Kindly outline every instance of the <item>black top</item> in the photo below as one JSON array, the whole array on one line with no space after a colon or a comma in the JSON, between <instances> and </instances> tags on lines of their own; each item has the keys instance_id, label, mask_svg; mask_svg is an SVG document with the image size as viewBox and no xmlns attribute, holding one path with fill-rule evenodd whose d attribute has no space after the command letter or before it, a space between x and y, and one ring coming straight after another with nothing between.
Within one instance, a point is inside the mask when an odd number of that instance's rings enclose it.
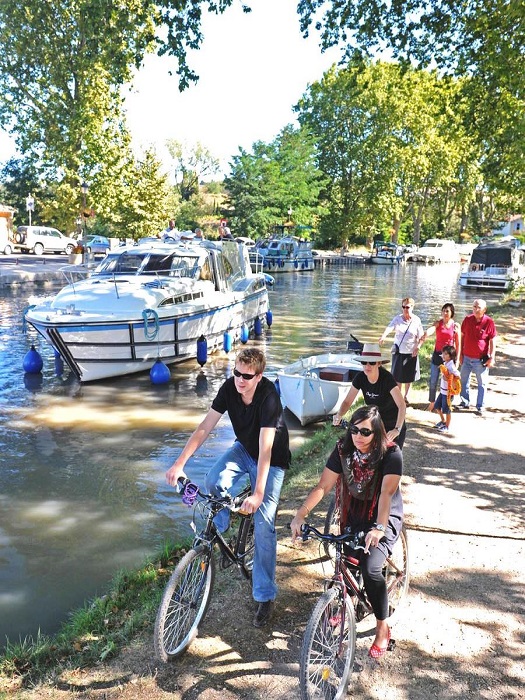
<instances>
[{"instance_id":1,"label":"black top","mask_svg":"<svg viewBox=\"0 0 525 700\"><path fill-rule=\"evenodd\" d=\"M388 449L381 463L378 467L379 476L378 491L380 493L384 475L392 474L402 476L403 460L401 451L397 445ZM378 498L374 505L371 515L364 516L357 521L352 521L351 514L347 523L355 531L359 529L369 529L371 525L375 523L377 519L378 507ZM401 493L398 487L391 500L389 519L389 523L392 523L392 519L397 519L402 520L403 516L403 503ZM337 445L327 460L326 467L337 474L343 474L343 469ZM361 509L363 512L367 510L365 503L365 507ZM400 530L396 526L395 531Z\"/></svg>"},{"instance_id":2,"label":"black top","mask_svg":"<svg viewBox=\"0 0 525 700\"><path fill-rule=\"evenodd\" d=\"M270 465L286 469L290 464L291 456L289 448L289 436L287 427L284 422L282 404L274 384L264 376L258 384L251 404L246 405L235 387L233 376L225 381L219 390L210 408L222 414L227 411L233 427L236 438L256 461L259 455L259 445L260 429L266 427L277 429L272 449Z\"/></svg>"},{"instance_id":3,"label":"black top","mask_svg":"<svg viewBox=\"0 0 525 700\"><path fill-rule=\"evenodd\" d=\"M396 427L399 410L390 392L398 385L390 372L382 367L379 367L379 377L376 383L371 383L364 372L359 372L354 378L352 383L355 388L362 391L365 403L368 405L373 405L377 406L387 432Z\"/></svg>"}]
</instances>

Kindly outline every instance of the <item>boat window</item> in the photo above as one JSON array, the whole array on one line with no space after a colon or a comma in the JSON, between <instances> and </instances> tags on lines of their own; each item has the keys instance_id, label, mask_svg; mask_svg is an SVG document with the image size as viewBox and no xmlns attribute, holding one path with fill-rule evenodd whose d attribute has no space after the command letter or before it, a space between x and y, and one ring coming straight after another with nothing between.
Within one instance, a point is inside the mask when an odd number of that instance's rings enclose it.
<instances>
[{"instance_id":1,"label":"boat window","mask_svg":"<svg viewBox=\"0 0 525 700\"><path fill-rule=\"evenodd\" d=\"M166 273L170 270L172 254L153 255L152 253L147 261L142 271L144 274L160 272Z\"/></svg>"},{"instance_id":2,"label":"boat window","mask_svg":"<svg viewBox=\"0 0 525 700\"><path fill-rule=\"evenodd\" d=\"M159 307L178 304L198 299L203 298L204 295L202 291L198 291L196 292L186 293L171 297L164 300L159 304Z\"/></svg>"},{"instance_id":3,"label":"boat window","mask_svg":"<svg viewBox=\"0 0 525 700\"><path fill-rule=\"evenodd\" d=\"M138 255L133 253L123 253L119 258L114 270L117 273L129 273L136 274L143 262L143 256Z\"/></svg>"},{"instance_id":4,"label":"boat window","mask_svg":"<svg viewBox=\"0 0 525 700\"><path fill-rule=\"evenodd\" d=\"M207 281L213 281L213 274L209 258L206 258L204 262L201 267L200 272L199 279Z\"/></svg>"}]
</instances>

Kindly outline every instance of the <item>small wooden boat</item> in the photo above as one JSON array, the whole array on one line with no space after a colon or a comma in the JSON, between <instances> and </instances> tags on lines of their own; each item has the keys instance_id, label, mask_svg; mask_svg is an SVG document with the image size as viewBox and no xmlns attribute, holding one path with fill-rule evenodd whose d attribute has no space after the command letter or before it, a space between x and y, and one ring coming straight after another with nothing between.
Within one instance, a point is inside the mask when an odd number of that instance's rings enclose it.
<instances>
[{"instance_id":1,"label":"small wooden boat","mask_svg":"<svg viewBox=\"0 0 525 700\"><path fill-rule=\"evenodd\" d=\"M359 355L354 350L346 353L328 353L307 357L285 366L277 372L278 384L283 405L291 411L298 419L302 425L324 419L336 413L351 387L352 380L358 372L362 371L362 366L358 359Z\"/></svg>"},{"instance_id":2,"label":"small wooden boat","mask_svg":"<svg viewBox=\"0 0 525 700\"><path fill-rule=\"evenodd\" d=\"M403 258L403 254L402 247L392 243L384 243L386 244L381 244L376 247L370 258L370 262L373 264L386 265L390 266L399 264Z\"/></svg>"}]
</instances>

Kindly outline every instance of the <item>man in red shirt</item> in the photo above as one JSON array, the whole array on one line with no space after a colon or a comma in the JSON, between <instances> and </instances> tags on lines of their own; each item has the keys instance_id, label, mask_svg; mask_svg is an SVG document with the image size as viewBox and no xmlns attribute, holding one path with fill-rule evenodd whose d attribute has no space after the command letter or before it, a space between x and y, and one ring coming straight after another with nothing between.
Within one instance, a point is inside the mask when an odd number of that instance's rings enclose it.
<instances>
[{"instance_id":1,"label":"man in red shirt","mask_svg":"<svg viewBox=\"0 0 525 700\"><path fill-rule=\"evenodd\" d=\"M463 321L461 327L461 349L460 353L461 375L461 401L458 408L468 409L470 405L470 392L469 383L472 372L476 375L478 389L477 393L476 408L477 415L483 415L484 407L485 390L488 382L489 368L495 366L495 339L497 332L493 319L486 314L486 302L482 299L476 299L473 303L473 313L468 315Z\"/></svg>"}]
</instances>

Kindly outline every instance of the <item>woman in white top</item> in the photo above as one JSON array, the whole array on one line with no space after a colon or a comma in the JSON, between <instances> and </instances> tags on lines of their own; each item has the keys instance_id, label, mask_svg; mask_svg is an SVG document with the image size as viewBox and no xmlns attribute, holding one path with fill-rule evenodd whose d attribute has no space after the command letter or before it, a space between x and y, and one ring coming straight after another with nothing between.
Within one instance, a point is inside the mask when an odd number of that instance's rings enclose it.
<instances>
[{"instance_id":1,"label":"woman in white top","mask_svg":"<svg viewBox=\"0 0 525 700\"><path fill-rule=\"evenodd\" d=\"M402 313L395 316L387 326L379 340L380 346L392 331L395 331L391 372L401 391L401 386L405 384L404 398L406 405L409 405L408 396L411 384L420 378L419 358L418 354L421 340L424 334L424 330L420 318L413 313L414 299L407 297L402 300Z\"/></svg>"}]
</instances>

